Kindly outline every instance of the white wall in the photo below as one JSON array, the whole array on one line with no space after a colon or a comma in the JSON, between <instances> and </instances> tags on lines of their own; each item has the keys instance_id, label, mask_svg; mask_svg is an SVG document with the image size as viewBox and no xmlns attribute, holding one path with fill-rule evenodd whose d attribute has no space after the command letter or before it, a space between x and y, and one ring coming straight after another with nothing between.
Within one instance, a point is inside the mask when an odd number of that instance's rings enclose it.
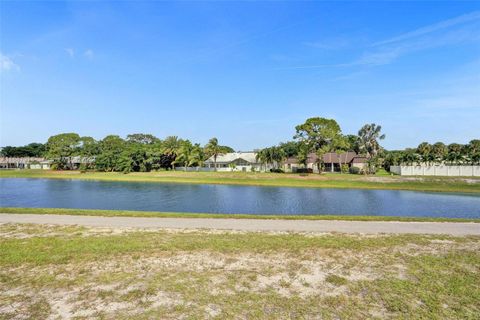
<instances>
[{"instance_id":1,"label":"white wall","mask_svg":"<svg viewBox=\"0 0 480 320\"><path fill-rule=\"evenodd\" d=\"M423 176L471 176L480 177L480 166L457 166L449 165L423 166L416 165L418 166L390 166L390 172L404 176L414 175Z\"/></svg>"}]
</instances>

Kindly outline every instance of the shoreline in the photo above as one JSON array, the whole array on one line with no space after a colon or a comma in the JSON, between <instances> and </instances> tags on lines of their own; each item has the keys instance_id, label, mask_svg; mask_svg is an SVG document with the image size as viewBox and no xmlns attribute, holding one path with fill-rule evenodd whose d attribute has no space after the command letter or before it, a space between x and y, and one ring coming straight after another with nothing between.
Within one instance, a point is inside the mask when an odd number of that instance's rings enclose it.
<instances>
[{"instance_id":1,"label":"shoreline","mask_svg":"<svg viewBox=\"0 0 480 320\"><path fill-rule=\"evenodd\" d=\"M305 176L289 173L278 174L274 173L213 172L194 172L166 171L143 173L131 173L127 174L107 172L99 172L61 171L23 170L0 170L0 179L5 178L61 179L96 181L160 183L197 184L232 185L268 187L317 188L348 189L395 190L452 193L480 194L480 179L465 177L407 177L383 175L368 176L345 174L324 174L320 175L312 174Z\"/></svg>"},{"instance_id":2,"label":"shoreline","mask_svg":"<svg viewBox=\"0 0 480 320\"><path fill-rule=\"evenodd\" d=\"M470 218L427 217L411 217L389 216L375 216L361 215L357 216L341 215L265 215L243 214L207 213L181 212L140 211L126 210L109 210L87 209L57 208L31 208L9 207L0 207L0 215L5 214L26 214L49 215L61 215L84 216L115 217L162 218L197 219L214 219L244 220L299 221L334 221L393 222L429 222L480 223L480 219Z\"/></svg>"}]
</instances>

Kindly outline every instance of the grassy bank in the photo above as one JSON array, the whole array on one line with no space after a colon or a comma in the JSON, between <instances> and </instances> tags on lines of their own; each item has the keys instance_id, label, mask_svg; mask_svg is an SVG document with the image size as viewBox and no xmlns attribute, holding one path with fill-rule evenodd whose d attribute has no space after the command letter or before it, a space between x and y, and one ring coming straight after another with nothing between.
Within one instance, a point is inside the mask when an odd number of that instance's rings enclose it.
<instances>
[{"instance_id":1,"label":"grassy bank","mask_svg":"<svg viewBox=\"0 0 480 320\"><path fill-rule=\"evenodd\" d=\"M480 219L446 218L418 217L404 217L382 216L357 216L335 215L308 215L303 216L293 215L263 215L241 214L223 214L168 212L142 211L114 210L96 210L78 209L56 208L22 208L0 207L0 213L31 214L45 214L68 215L98 216L113 217L147 217L180 218L215 218L238 219L268 219L275 220L279 219L288 220L331 220L354 221L394 221L417 222L473 222L480 223Z\"/></svg>"},{"instance_id":2,"label":"grassy bank","mask_svg":"<svg viewBox=\"0 0 480 320\"><path fill-rule=\"evenodd\" d=\"M115 181L150 182L177 183L245 185L326 188L349 188L372 189L409 190L417 191L450 192L480 193L480 178L435 177L404 177L384 175L368 176L345 174L311 174L303 176L296 174L257 173L243 172L192 172L170 171L143 173L132 173L128 174L116 173L91 172L83 173L76 171L15 170L1 170L0 178L37 178L60 179L73 179Z\"/></svg>"},{"instance_id":3,"label":"grassy bank","mask_svg":"<svg viewBox=\"0 0 480 320\"><path fill-rule=\"evenodd\" d=\"M275 234L216 232L150 232L138 230L27 225L0 225L0 313L4 318L121 319L153 319L203 318L220 319L290 319L294 318L351 319L383 319L388 318L411 319L474 319L480 312L480 238L412 235L370 236L332 234L326 235Z\"/></svg>"}]
</instances>

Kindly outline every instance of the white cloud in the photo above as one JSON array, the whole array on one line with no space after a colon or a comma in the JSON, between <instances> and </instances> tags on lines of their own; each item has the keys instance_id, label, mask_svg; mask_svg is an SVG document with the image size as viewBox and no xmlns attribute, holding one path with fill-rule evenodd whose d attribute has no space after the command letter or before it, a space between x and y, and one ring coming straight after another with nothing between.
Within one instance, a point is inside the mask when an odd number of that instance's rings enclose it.
<instances>
[{"instance_id":1,"label":"white cloud","mask_svg":"<svg viewBox=\"0 0 480 320\"><path fill-rule=\"evenodd\" d=\"M66 48L64 49L66 53L71 57L69 58L73 58L75 55L75 50L72 48Z\"/></svg>"},{"instance_id":2,"label":"white cloud","mask_svg":"<svg viewBox=\"0 0 480 320\"><path fill-rule=\"evenodd\" d=\"M0 70L3 71L15 70L19 70L19 66L16 64L15 64L13 60L7 56L0 53Z\"/></svg>"},{"instance_id":3,"label":"white cloud","mask_svg":"<svg viewBox=\"0 0 480 320\"><path fill-rule=\"evenodd\" d=\"M88 58L89 59L93 59L94 55L94 54L93 50L89 49L88 49L84 52L84 56Z\"/></svg>"}]
</instances>

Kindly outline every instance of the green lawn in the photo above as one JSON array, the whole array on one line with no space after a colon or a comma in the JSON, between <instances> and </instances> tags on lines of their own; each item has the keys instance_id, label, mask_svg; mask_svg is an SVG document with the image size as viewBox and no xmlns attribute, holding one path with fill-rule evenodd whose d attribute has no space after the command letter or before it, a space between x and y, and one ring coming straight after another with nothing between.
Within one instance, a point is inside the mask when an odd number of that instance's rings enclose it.
<instances>
[{"instance_id":1,"label":"green lawn","mask_svg":"<svg viewBox=\"0 0 480 320\"><path fill-rule=\"evenodd\" d=\"M214 184L222 184L268 186L309 187L320 188L348 188L408 190L440 192L453 192L480 193L480 178L432 177L407 177L391 176L384 173L374 176L369 176L345 174L310 174L305 176L297 174L256 173L244 172L195 172L167 171L144 173L132 173L128 174L92 172L82 173L78 171L53 171L31 170L1 170L0 178L34 178L67 179L122 181L177 183Z\"/></svg>"},{"instance_id":2,"label":"green lawn","mask_svg":"<svg viewBox=\"0 0 480 320\"><path fill-rule=\"evenodd\" d=\"M177 212L136 211L120 210L101 210L54 208L22 208L0 207L0 214L4 213L27 214L45 214L68 215L100 216L113 217L117 216L124 217L140 217L195 218L215 218L238 219L264 219L303 220L332 220L355 221L395 221L452 222L473 222L480 223L480 219L448 218L414 217L373 216L358 216L336 215L310 215L306 216L284 215L264 215L242 214L220 214Z\"/></svg>"},{"instance_id":3,"label":"green lawn","mask_svg":"<svg viewBox=\"0 0 480 320\"><path fill-rule=\"evenodd\" d=\"M476 319L480 313L480 237L459 237L412 235L380 235L376 236L332 234L317 235L214 232L159 231L9 224L0 226L0 319L44 319L48 318L107 319L306 319Z\"/></svg>"}]
</instances>

